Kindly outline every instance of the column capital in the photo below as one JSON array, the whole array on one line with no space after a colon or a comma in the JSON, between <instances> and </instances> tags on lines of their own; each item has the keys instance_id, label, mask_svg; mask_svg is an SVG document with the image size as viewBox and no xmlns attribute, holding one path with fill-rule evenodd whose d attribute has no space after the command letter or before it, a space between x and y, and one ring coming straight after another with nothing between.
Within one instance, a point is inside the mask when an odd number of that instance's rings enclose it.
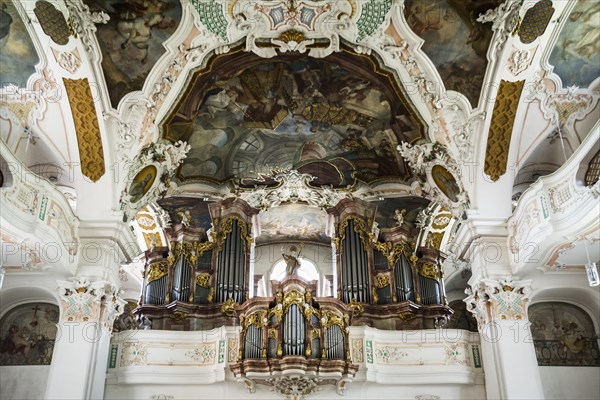
<instances>
[{"instance_id":1,"label":"column capital","mask_svg":"<svg viewBox=\"0 0 600 400\"><path fill-rule=\"evenodd\" d=\"M115 286L104 280L91 281L85 277L76 277L68 281L57 281L58 285L58 293L61 300L61 322L88 322L97 323L109 332L112 331L114 319L118 316L123 313L126 301L121 298L122 291Z\"/></svg>"},{"instance_id":2,"label":"column capital","mask_svg":"<svg viewBox=\"0 0 600 400\"><path fill-rule=\"evenodd\" d=\"M482 279L471 287L466 289L465 292L468 296L464 301L467 305L467 309L474 314L478 322L480 328L484 325L492 322L503 321L527 321L527 314L526 310L531 290L531 280L515 280L510 276L497 279Z\"/></svg>"}]
</instances>

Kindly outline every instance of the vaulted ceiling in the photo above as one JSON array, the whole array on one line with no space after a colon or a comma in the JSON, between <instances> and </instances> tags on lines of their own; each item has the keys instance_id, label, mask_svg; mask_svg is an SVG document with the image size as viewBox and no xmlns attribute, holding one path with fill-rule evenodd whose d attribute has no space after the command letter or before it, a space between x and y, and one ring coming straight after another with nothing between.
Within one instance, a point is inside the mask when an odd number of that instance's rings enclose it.
<instances>
[{"instance_id":1,"label":"vaulted ceiling","mask_svg":"<svg viewBox=\"0 0 600 400\"><path fill-rule=\"evenodd\" d=\"M235 195L241 188L274 187L273 174L290 168L313 177L309 185L314 190L348 190L382 209L381 225L388 224L395 210L407 208L412 218L434 200L460 219L468 208L493 218L507 218L512 211L511 201L539 176L556 171L579 146L598 121L600 88L599 5L589 1L477 0L393 1L389 0L272 2L268 1L214 0L78 0L70 2L1 2L0 17L1 136L12 152L30 168L54 183L77 204L76 215L82 219L125 213L127 220L148 203L164 207L176 222L178 209L189 207L201 217L203 204ZM266 238L276 233L277 216L265 214Z\"/></svg>"}]
</instances>

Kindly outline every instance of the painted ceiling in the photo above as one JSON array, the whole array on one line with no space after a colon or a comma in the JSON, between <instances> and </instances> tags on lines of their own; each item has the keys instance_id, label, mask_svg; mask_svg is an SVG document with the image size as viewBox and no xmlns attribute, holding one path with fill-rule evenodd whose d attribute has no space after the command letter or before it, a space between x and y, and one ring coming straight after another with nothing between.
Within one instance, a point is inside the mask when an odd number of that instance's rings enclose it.
<instances>
[{"instance_id":1,"label":"painted ceiling","mask_svg":"<svg viewBox=\"0 0 600 400\"><path fill-rule=\"evenodd\" d=\"M571 12L552 52L549 61L554 67L554 72L560 76L564 86L571 86L588 87L592 81L600 76L600 3L596 1L579 1Z\"/></svg>"},{"instance_id":2,"label":"painted ceiling","mask_svg":"<svg viewBox=\"0 0 600 400\"><path fill-rule=\"evenodd\" d=\"M538 148L552 129L554 113L567 112L571 124L563 123L565 135L578 136L573 151L591 130L598 99L600 11L597 1L529 2L491 0L373 1L355 3L358 9L347 8L351 1L321 2L307 25L289 12L276 26L269 23L268 6L243 10L252 20L243 21L236 1L118 0L89 0L53 3L66 20L80 23L78 35L70 34L66 45L56 45L40 27L27 2L0 1L0 78L4 88L9 82L32 91L32 83L64 88L65 82L87 80L92 87L97 82L100 101L94 102L107 173L94 184L83 180L73 183L73 193L86 191L87 199L78 204L79 211L97 208L95 202L105 201L111 211L120 210L121 192L131 187L131 181L119 176L114 180L113 160L135 160L151 144L182 140L192 146L182 163L141 190L142 195L161 185L159 203L176 223L182 222L180 213L188 210L197 229L211 228L207 203L195 199L213 195L212 200L232 196L232 182L250 187L277 184L265 178L271 170L294 169L317 177L310 185L337 189L363 187L360 195L377 205L377 219L381 227L393 227L396 210L407 210L403 218L409 225L437 190L452 200L461 200L457 192L467 190L472 207L495 217L496 195L478 175L469 183L444 163L446 174L436 174L431 164L415 173L419 166L443 158L483 166L489 129L494 115L494 101L481 101L483 94L495 95L498 82L522 82L533 100L526 105L515 96L520 109L504 119L515 120L514 143L526 150ZM29 97L15 100L4 90L0 104L0 136L31 167L38 163L37 151L47 147L46 154L66 152L65 161L84 159L86 154L77 148L78 141L85 143L72 119L78 114L65 95L54 104ZM445 149L443 157L424 150L409 168L396 147L403 143L418 145L436 143ZM288 204L261 215L264 239L281 235L285 222L280 214ZM296 211L316 241L327 239L316 233L321 220L306 209ZM511 171L522 160L509 158L510 142L496 147L506 150L503 161ZM500 4L516 6L519 24L509 27L511 9L497 8ZM504 12L505 20L477 21L489 11ZM348 16L348 28L326 24L333 15L340 23ZM38 128L30 141L23 129L32 123ZM323 47L336 41L339 46L325 57ZM534 4L546 10L544 18L532 11ZM280 10L287 10L288 2L275 3ZM464 97L446 94L446 90L460 92ZM544 152L543 156L555 158L553 152ZM504 193L507 205L512 195ZM252 42L252 35L263 41Z\"/></svg>"},{"instance_id":3,"label":"painted ceiling","mask_svg":"<svg viewBox=\"0 0 600 400\"><path fill-rule=\"evenodd\" d=\"M430 1L414 0L407 0L405 4L405 17L408 24L415 34L425 40L422 48L435 65L447 89L456 91L465 95L471 103L472 107L477 107L487 65L487 52L492 36L491 24L484 24L477 21L477 17L485 12L498 6L503 1L497 0L434 0Z\"/></svg>"},{"instance_id":4,"label":"painted ceiling","mask_svg":"<svg viewBox=\"0 0 600 400\"><path fill-rule=\"evenodd\" d=\"M184 140L192 146L177 176L183 181L203 181L221 182L231 178L244 178L255 177L272 169L294 169L317 177L313 184L340 187L352 185L356 179L368 182L379 180L406 180L410 174L395 148L403 141L413 141L423 136L421 125L385 81L378 81L361 69L348 67L332 58L323 60L290 58L282 61L259 61L247 68L211 67L216 71L204 85L197 83L183 100L174 116L165 128L166 137L171 141ZM240 57L235 64L244 63ZM255 57L248 57L251 63Z\"/></svg>"},{"instance_id":5,"label":"painted ceiling","mask_svg":"<svg viewBox=\"0 0 600 400\"><path fill-rule=\"evenodd\" d=\"M85 0L84 2L95 12L104 11L110 18L106 24L98 25L97 37L102 53L102 66L112 106L116 108L124 95L135 90L141 90L150 71L165 51L163 44L177 29L182 15L182 8L179 0L155 0L151 1L141 0L125 1L103 0Z\"/></svg>"},{"instance_id":6,"label":"painted ceiling","mask_svg":"<svg viewBox=\"0 0 600 400\"><path fill-rule=\"evenodd\" d=\"M10 83L19 87L26 87L28 78L35 73L35 66L39 61L34 45L24 23L15 7L11 1L0 1L0 85L4 87Z\"/></svg>"}]
</instances>

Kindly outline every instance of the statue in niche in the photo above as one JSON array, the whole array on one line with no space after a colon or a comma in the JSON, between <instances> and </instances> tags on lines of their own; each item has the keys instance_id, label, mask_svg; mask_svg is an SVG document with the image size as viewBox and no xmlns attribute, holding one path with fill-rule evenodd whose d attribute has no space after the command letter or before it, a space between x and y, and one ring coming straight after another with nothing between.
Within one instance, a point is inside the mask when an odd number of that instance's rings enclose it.
<instances>
[{"instance_id":1,"label":"statue in niche","mask_svg":"<svg viewBox=\"0 0 600 400\"><path fill-rule=\"evenodd\" d=\"M286 263L286 276L296 275L298 270L301 266L300 262L300 258L301 254L304 244L302 244L299 250L294 244L289 249L289 253L282 248L282 255Z\"/></svg>"}]
</instances>

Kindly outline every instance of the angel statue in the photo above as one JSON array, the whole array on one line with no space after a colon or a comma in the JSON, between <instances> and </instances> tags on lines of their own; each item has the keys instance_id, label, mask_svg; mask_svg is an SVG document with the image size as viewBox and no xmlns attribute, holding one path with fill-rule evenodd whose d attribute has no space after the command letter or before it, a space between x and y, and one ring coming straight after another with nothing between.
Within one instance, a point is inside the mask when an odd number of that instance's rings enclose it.
<instances>
[{"instance_id":1,"label":"angel statue","mask_svg":"<svg viewBox=\"0 0 600 400\"><path fill-rule=\"evenodd\" d=\"M395 214L393 218L396 220L396 224L397 226L401 226L403 224L404 220L404 215L406 214L407 210L405 209L400 210L396 209L395 212Z\"/></svg>"},{"instance_id":2,"label":"angel statue","mask_svg":"<svg viewBox=\"0 0 600 400\"><path fill-rule=\"evenodd\" d=\"M189 210L184 210L186 211L180 211L176 214L181 217L181 224L185 227L189 227L191 226L192 218L191 214Z\"/></svg>"},{"instance_id":3,"label":"angel statue","mask_svg":"<svg viewBox=\"0 0 600 400\"><path fill-rule=\"evenodd\" d=\"M304 244L302 244L299 250L294 244L289 249L289 253L286 252L282 246L282 255L286 263L286 275L288 276L295 275L300 267L301 266L300 262L300 258L301 254Z\"/></svg>"}]
</instances>

